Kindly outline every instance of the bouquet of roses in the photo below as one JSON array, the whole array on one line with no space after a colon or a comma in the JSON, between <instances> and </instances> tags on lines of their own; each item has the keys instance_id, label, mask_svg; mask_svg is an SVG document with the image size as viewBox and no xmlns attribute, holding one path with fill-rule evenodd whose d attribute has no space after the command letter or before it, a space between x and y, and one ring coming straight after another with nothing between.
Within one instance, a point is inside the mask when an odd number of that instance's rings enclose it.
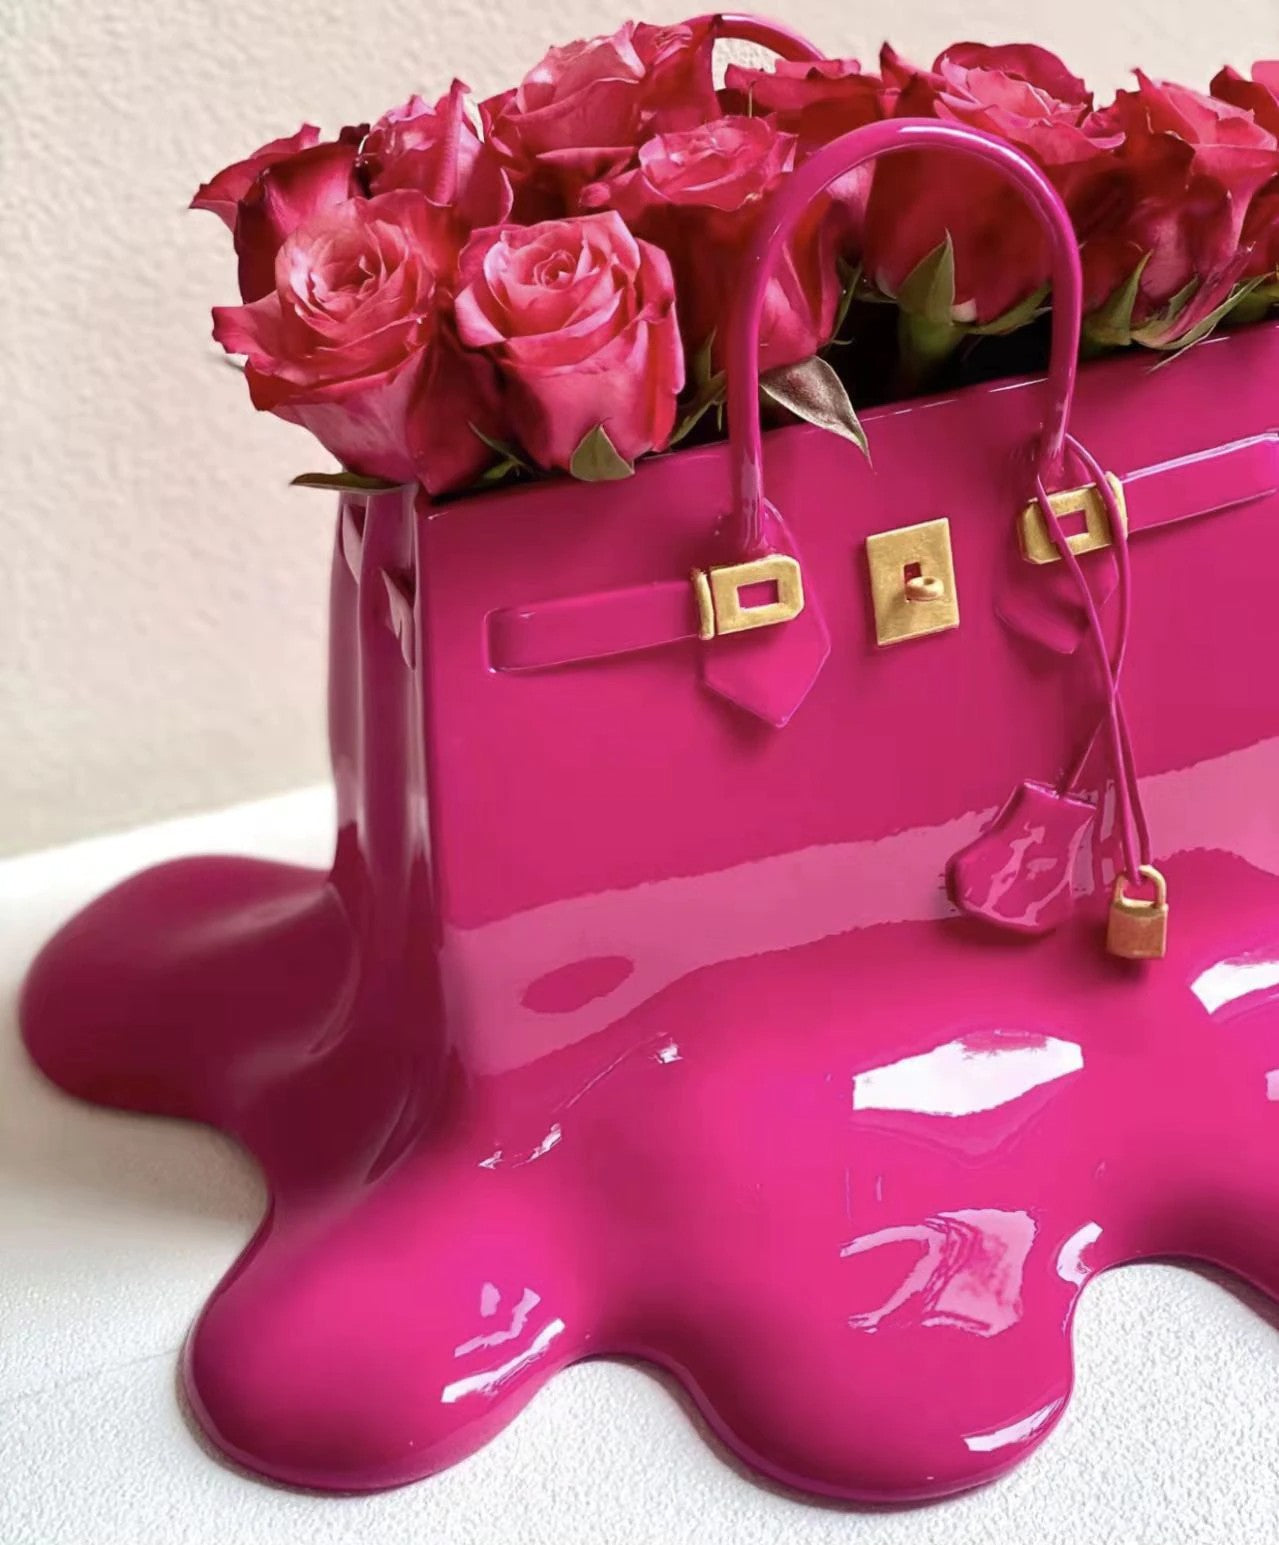
<instances>
[{"instance_id":1,"label":"bouquet of roses","mask_svg":"<svg viewBox=\"0 0 1279 1545\"><path fill-rule=\"evenodd\" d=\"M1145 77L1103 108L1058 58L1037 46L956 44L924 70L884 46L877 74L850 60L779 62L768 71L731 64L717 88L712 59L717 17L668 28L627 22L614 35L552 48L517 87L478 104L478 125L459 81L433 106L419 97L328 142L310 125L218 173L192 202L219 215L233 232L242 305L214 308L214 337L244 363L253 405L305 426L357 478L420 483L432 497L559 469L588 480L629 475L637 458L714 431L723 394L721 349L739 261L771 193L816 147L884 116L936 117L973 125L1007 139L1037 162L1062 196L1077 229L1087 284L1086 347L1182 350L1225 321L1255 320L1279 300L1279 62L1218 73L1208 94ZM985 168L909 152L835 184L797 232L770 285L762 341L765 392L776 407L860 438L853 402L933 384L980 342L1035 335L1050 301L1047 250L1035 221Z\"/></svg>"}]
</instances>

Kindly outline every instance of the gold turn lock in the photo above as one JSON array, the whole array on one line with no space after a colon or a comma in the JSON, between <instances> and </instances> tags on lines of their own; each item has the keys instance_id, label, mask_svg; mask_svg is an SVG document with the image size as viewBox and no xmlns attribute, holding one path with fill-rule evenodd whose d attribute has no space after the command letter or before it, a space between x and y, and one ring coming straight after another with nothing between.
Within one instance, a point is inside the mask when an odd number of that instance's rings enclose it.
<instances>
[{"instance_id":1,"label":"gold turn lock","mask_svg":"<svg viewBox=\"0 0 1279 1545\"><path fill-rule=\"evenodd\" d=\"M1141 865L1138 871L1139 876L1151 884L1153 897L1145 901L1127 894L1127 878L1121 871L1114 883L1107 927L1107 951L1117 957L1133 960L1163 959L1166 952L1169 909L1166 882L1161 872L1151 865Z\"/></svg>"},{"instance_id":2,"label":"gold turn lock","mask_svg":"<svg viewBox=\"0 0 1279 1545\"><path fill-rule=\"evenodd\" d=\"M877 642L881 646L953 629L960 623L949 522L944 518L869 536L866 541Z\"/></svg>"},{"instance_id":3,"label":"gold turn lock","mask_svg":"<svg viewBox=\"0 0 1279 1545\"><path fill-rule=\"evenodd\" d=\"M693 571L691 576L698 609L700 639L708 640L718 636L775 625L792 620L804 609L804 593L801 569L797 559L785 554L770 554L758 559L735 565ZM758 586L769 586L769 599L745 602L743 592Z\"/></svg>"}]
</instances>

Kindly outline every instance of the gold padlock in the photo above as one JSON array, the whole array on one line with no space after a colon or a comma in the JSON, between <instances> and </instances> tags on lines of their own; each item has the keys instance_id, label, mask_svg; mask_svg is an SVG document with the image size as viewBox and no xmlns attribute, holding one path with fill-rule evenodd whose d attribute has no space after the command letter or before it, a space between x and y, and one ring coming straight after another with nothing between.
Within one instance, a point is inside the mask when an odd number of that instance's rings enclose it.
<instances>
[{"instance_id":1,"label":"gold padlock","mask_svg":"<svg viewBox=\"0 0 1279 1545\"><path fill-rule=\"evenodd\" d=\"M1168 916L1167 885L1162 873L1152 865L1141 865L1137 873L1153 887L1154 894L1151 900L1137 900L1127 894L1127 877L1121 872L1115 880L1110 907L1107 932L1107 949L1111 954L1124 959L1139 960L1162 959L1166 952Z\"/></svg>"}]
</instances>

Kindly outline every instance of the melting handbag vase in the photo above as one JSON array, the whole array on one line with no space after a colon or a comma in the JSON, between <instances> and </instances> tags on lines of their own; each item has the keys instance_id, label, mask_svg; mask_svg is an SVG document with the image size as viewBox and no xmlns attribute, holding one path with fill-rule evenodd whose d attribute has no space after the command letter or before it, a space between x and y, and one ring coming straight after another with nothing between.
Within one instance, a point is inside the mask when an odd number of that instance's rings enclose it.
<instances>
[{"instance_id":1,"label":"melting handbag vase","mask_svg":"<svg viewBox=\"0 0 1279 1545\"><path fill-rule=\"evenodd\" d=\"M670 1370L731 1450L768 1476L811 1492L856 1499L925 1498L985 1482L1036 1447L1061 1415L1071 1386L1070 1321L1083 1284L1103 1268L1157 1254L1211 1260L1279 1297L1279 326L1262 324L1201 344L1164 370L1132 357L1076 369L1081 294L1077 245L1057 196L1017 151L961 126L902 119L861 129L818 152L784 186L751 251L729 350L731 441L651 460L620 486L554 481L434 508L406 492L343 498L332 578L330 721L341 830L329 875L233 858L192 859L139 875L70 922L33 967L22 1009L30 1052L56 1082L88 1099L200 1119L235 1135L260 1163L273 1199L267 1218L192 1330L184 1374L195 1413L217 1445L253 1470L303 1485L358 1490L402 1483L457 1461L504 1426L556 1370L591 1353L637 1355ZM1047 380L1009 380L867 414L873 465L846 441L805 425L759 434L757 340L765 280L788 229L829 180L883 152L976 155L1020 189L1053 244L1054 356Z\"/></svg>"}]
</instances>

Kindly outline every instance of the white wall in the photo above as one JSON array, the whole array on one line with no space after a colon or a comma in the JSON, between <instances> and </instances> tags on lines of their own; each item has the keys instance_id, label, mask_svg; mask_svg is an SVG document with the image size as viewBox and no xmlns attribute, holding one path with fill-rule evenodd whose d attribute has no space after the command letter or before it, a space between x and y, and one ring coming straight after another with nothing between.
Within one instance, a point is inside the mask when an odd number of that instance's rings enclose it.
<instances>
[{"instance_id":1,"label":"white wall","mask_svg":"<svg viewBox=\"0 0 1279 1545\"><path fill-rule=\"evenodd\" d=\"M236 300L230 245L213 216L183 213L195 185L222 165L307 119L329 128L375 115L417 88L436 94L456 72L483 95L514 82L550 43L609 28L629 11L623 0L463 0L407 5L401 0L0 0L0 52L3 288L0 299L0 851L16 850L307 782L325 776L323 642L330 519L328 496L287 489L294 472L330 465L302 432L258 414L208 338L209 304ZM1279 0L1074 0L860 0L771 0L773 10L832 51L872 57L885 30L905 53L928 60L947 41L1032 39L1056 48L1101 92L1115 87L1131 64L1202 86L1220 64L1279 54ZM650 0L650 20L680 19L672 0Z\"/></svg>"}]
</instances>

